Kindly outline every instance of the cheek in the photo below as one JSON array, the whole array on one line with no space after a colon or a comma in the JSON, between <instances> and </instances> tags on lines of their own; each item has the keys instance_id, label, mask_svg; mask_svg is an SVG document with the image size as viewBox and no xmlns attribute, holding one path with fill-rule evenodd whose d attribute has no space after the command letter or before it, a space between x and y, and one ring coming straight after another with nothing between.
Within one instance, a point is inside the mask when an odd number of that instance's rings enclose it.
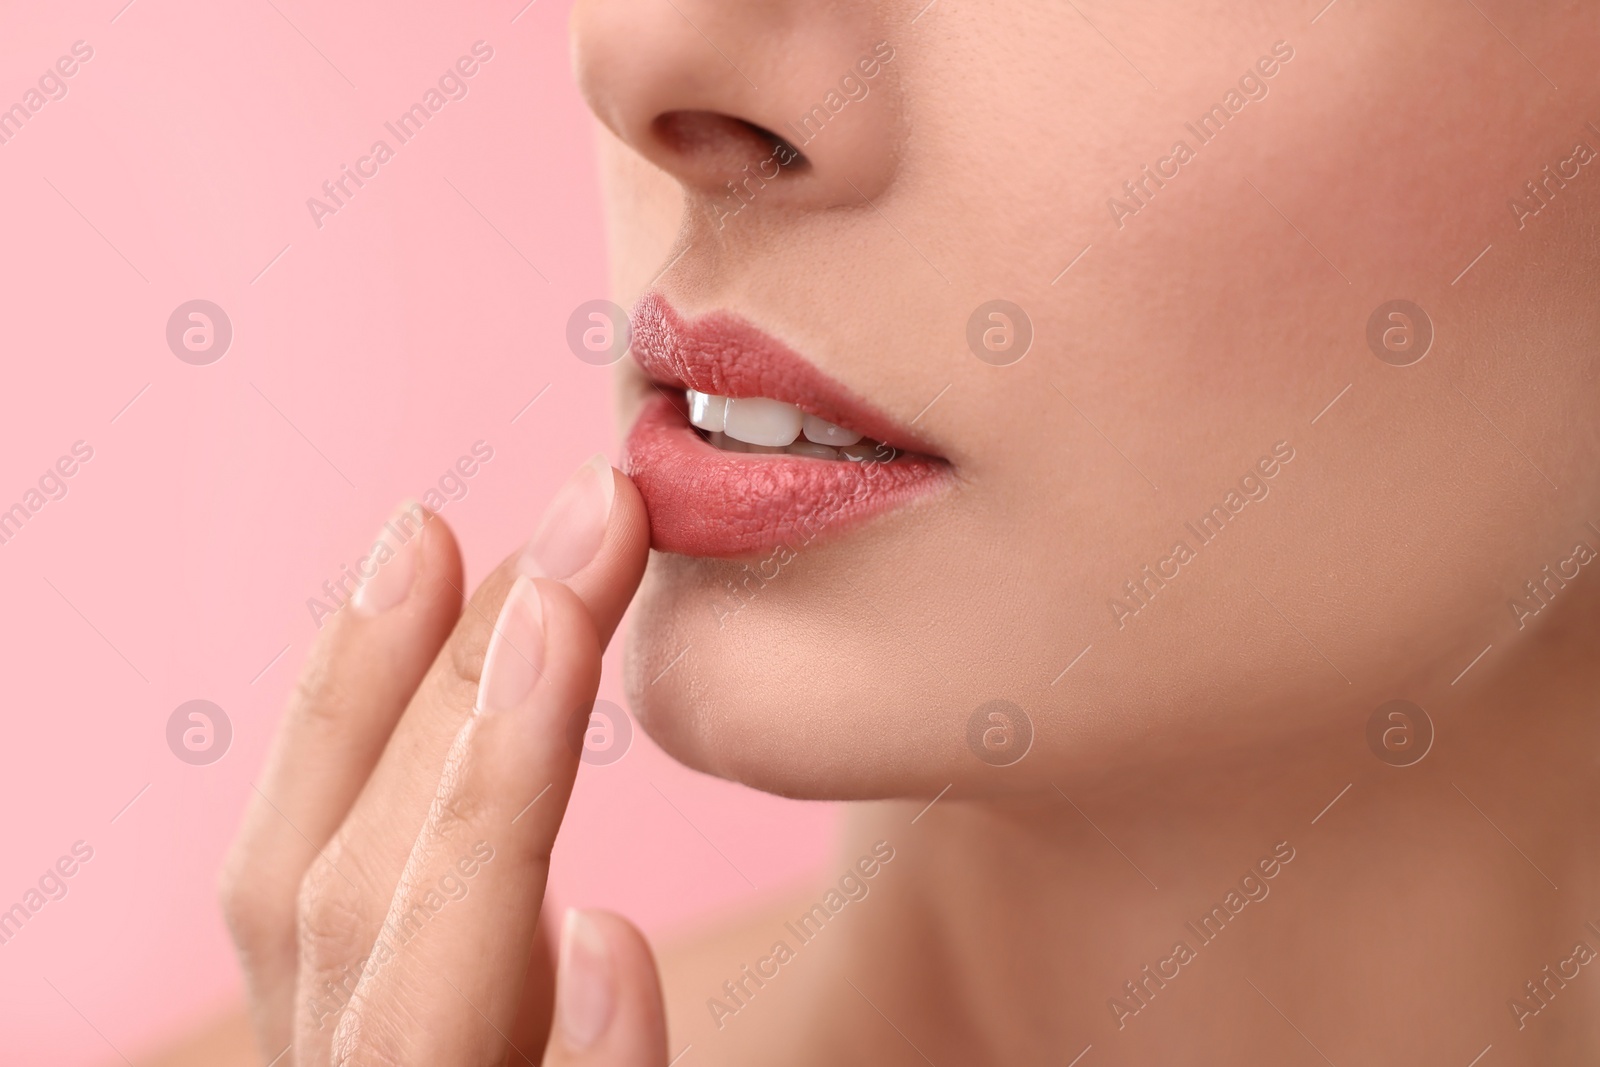
<instances>
[{"instance_id":1,"label":"cheek","mask_svg":"<svg viewBox=\"0 0 1600 1067\"><path fill-rule=\"evenodd\" d=\"M629 702L642 727L673 757L698 769L796 797L875 797L939 792L952 765L974 775L988 770L966 748L967 719L974 708L994 698L1002 685L991 671L964 670L972 661L971 633L947 611L951 590L979 577L964 571L950 584L917 581L882 583L870 576L921 574L935 563L950 571L945 532L918 524L898 529L894 518L827 545L807 549L720 630L706 603L721 585L715 565L659 556L633 604L626 673ZM872 602L839 599L841 574L873 583ZM910 654L885 619L916 620L920 652Z\"/></svg>"},{"instance_id":2,"label":"cheek","mask_svg":"<svg viewBox=\"0 0 1600 1067\"><path fill-rule=\"evenodd\" d=\"M1179 762L1224 731L1268 745L1319 723L1314 714L1288 721L1277 708L1386 698L1423 663L1462 666L1507 627L1506 596L1571 549L1573 510L1596 516L1596 358L1600 308L1570 299L1572 271L1598 269L1583 224L1511 241L1504 201L1551 156L1546 128L1516 121L1544 91L1511 50L1491 62L1514 90L1466 94L1435 80L1452 55L1481 53L1481 26L1443 22L1427 12L1386 8L1375 41L1411 41L1421 54L1399 63L1393 46L1362 50L1337 77L1309 44L1278 71L1220 144L1200 144L1179 117L1142 111L1106 88L1130 78L1116 54L1091 51L1062 71L1060 38L1044 33L993 78L992 57L947 50L902 73L930 113L905 149L894 219L912 247L832 213L789 225L781 284L806 309L826 308L832 349L879 354L861 365L911 412L949 386L926 416L964 475L962 491L902 526L896 518L802 557L722 628L712 607L724 594L716 570L676 558L655 560L635 608L629 691L645 728L672 754L697 767L801 795L935 794L954 778L975 791L1071 770L1090 778L1135 763ZM656 172L613 158L620 274L641 286L672 256L680 194ZM1036 747L1003 783L966 751L965 717L989 699L1016 699L1035 717ZM1439 331L1436 350L1409 368L1388 365L1366 350L1366 320L1377 305L1404 293L1424 304ZM987 366L966 350L968 316L998 294L1028 312L1035 346L1013 366ZM1297 453L1213 539L1192 530L1282 440ZM1196 153L1119 228L1106 202L1184 137ZM1182 541L1195 555L1122 621L1108 608ZM1196 115L1238 79L1195 62ZM948 206L985 188L1005 190L1004 209L951 213ZM994 153L996 135L1035 130L1037 153ZM1431 136L1424 131L1483 126L1486 140ZM1491 242L1495 249L1455 286L1461 268ZM862 282L835 284L841 262ZM1061 94L1094 107L1061 108Z\"/></svg>"}]
</instances>

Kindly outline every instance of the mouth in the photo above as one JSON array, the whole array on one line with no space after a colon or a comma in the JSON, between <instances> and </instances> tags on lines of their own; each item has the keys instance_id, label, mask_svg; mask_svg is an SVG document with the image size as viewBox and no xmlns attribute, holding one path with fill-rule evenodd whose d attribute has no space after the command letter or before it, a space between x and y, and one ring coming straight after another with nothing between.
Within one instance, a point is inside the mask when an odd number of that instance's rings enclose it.
<instances>
[{"instance_id":1,"label":"mouth","mask_svg":"<svg viewBox=\"0 0 1600 1067\"><path fill-rule=\"evenodd\" d=\"M687 321L658 294L649 293L633 309L633 354L654 388L625 443L624 468L643 494L650 520L652 548L693 556L732 558L788 547L792 551L922 497L950 483L950 465L922 440L782 344L739 317L720 311Z\"/></svg>"}]
</instances>

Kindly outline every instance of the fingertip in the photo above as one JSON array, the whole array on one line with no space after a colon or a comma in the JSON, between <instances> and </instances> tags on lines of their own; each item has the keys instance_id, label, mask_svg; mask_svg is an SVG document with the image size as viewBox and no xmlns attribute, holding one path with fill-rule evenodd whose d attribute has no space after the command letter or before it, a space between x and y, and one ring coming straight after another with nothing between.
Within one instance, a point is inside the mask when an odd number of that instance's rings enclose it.
<instances>
[{"instance_id":1,"label":"fingertip","mask_svg":"<svg viewBox=\"0 0 1600 1067\"><path fill-rule=\"evenodd\" d=\"M386 623L384 628L395 634L405 633L427 650L427 661L444 644L460 616L464 600L464 564L457 540L447 522L435 513L419 505L413 505L420 518L420 528L415 536L417 561L411 587L406 596L378 618L393 618L399 623ZM415 650L409 645L398 654L413 655Z\"/></svg>"},{"instance_id":2,"label":"fingertip","mask_svg":"<svg viewBox=\"0 0 1600 1067\"><path fill-rule=\"evenodd\" d=\"M583 1052L593 1046L608 1027L615 1012L618 983L610 940L600 926L581 910L569 908L564 916L560 938L556 1013L561 1039L569 1051Z\"/></svg>"},{"instance_id":3,"label":"fingertip","mask_svg":"<svg viewBox=\"0 0 1600 1067\"><path fill-rule=\"evenodd\" d=\"M608 644L642 578L648 558L650 541L648 516L642 496L632 481L618 469L610 468L612 497L606 528L599 549L585 566L563 581L579 595L589 609L602 646Z\"/></svg>"},{"instance_id":4,"label":"fingertip","mask_svg":"<svg viewBox=\"0 0 1600 1067\"><path fill-rule=\"evenodd\" d=\"M441 614L453 622L461 607L463 566L459 547L447 523L434 512L409 499L397 507L381 527L369 553L358 558L355 568L361 580L350 602L356 616L369 620L387 617L418 618Z\"/></svg>"},{"instance_id":5,"label":"fingertip","mask_svg":"<svg viewBox=\"0 0 1600 1067\"><path fill-rule=\"evenodd\" d=\"M666 1044L665 1019L655 959L644 936L625 918L607 911L569 909L563 921L558 965L555 1021L547 1064L605 1063L633 1067L654 1067L665 1062Z\"/></svg>"},{"instance_id":6,"label":"fingertip","mask_svg":"<svg viewBox=\"0 0 1600 1067\"><path fill-rule=\"evenodd\" d=\"M421 549L422 565L419 578L428 585L420 587L424 595L452 604L458 614L464 597L464 565L459 545L448 523L431 510L424 508Z\"/></svg>"},{"instance_id":7,"label":"fingertip","mask_svg":"<svg viewBox=\"0 0 1600 1067\"><path fill-rule=\"evenodd\" d=\"M517 580L531 582L538 591L547 616L547 632L553 656L578 657L591 651L597 662L600 649L600 641L589 606L581 595L564 582L549 578L530 578L523 576Z\"/></svg>"},{"instance_id":8,"label":"fingertip","mask_svg":"<svg viewBox=\"0 0 1600 1067\"><path fill-rule=\"evenodd\" d=\"M642 495L633 481L620 470L613 468L613 502L611 524L612 529L608 531L608 541L614 545L618 555L636 563L641 574L651 545L648 512Z\"/></svg>"},{"instance_id":9,"label":"fingertip","mask_svg":"<svg viewBox=\"0 0 1600 1067\"><path fill-rule=\"evenodd\" d=\"M646 550L648 546L648 524L647 513L642 495L633 481L619 469L611 467L613 500L612 511L612 525L618 529L618 540L638 541L641 533Z\"/></svg>"},{"instance_id":10,"label":"fingertip","mask_svg":"<svg viewBox=\"0 0 1600 1067\"><path fill-rule=\"evenodd\" d=\"M607 473L616 471L602 452L598 452L587 461L585 465L594 471L598 477L603 490L608 511L614 500L615 492L615 479L608 479L603 476Z\"/></svg>"}]
</instances>

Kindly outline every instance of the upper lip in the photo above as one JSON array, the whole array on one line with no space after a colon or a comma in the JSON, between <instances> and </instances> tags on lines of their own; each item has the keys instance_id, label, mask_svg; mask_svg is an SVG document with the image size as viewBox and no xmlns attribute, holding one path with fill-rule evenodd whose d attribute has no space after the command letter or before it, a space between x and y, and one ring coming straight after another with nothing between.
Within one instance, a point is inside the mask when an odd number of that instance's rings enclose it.
<instances>
[{"instance_id":1,"label":"upper lip","mask_svg":"<svg viewBox=\"0 0 1600 1067\"><path fill-rule=\"evenodd\" d=\"M814 416L858 432L901 451L933 455L928 443L780 342L741 317L726 311L715 311L688 321L658 293L651 291L640 299L632 311L632 352L648 378L658 384L735 398L764 397L793 405Z\"/></svg>"}]
</instances>

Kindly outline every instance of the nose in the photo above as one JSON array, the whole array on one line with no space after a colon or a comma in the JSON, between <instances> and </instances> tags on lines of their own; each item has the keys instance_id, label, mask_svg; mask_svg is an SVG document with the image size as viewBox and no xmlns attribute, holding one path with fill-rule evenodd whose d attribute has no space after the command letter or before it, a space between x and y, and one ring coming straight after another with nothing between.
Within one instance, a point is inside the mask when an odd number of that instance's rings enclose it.
<instances>
[{"instance_id":1,"label":"nose","mask_svg":"<svg viewBox=\"0 0 1600 1067\"><path fill-rule=\"evenodd\" d=\"M634 150L675 177L689 197L702 200L721 221L755 202L802 211L859 204L882 194L891 182L903 112L897 55L874 3L819 4L814 0L577 0L572 15L574 65L582 92L598 119Z\"/></svg>"}]
</instances>

